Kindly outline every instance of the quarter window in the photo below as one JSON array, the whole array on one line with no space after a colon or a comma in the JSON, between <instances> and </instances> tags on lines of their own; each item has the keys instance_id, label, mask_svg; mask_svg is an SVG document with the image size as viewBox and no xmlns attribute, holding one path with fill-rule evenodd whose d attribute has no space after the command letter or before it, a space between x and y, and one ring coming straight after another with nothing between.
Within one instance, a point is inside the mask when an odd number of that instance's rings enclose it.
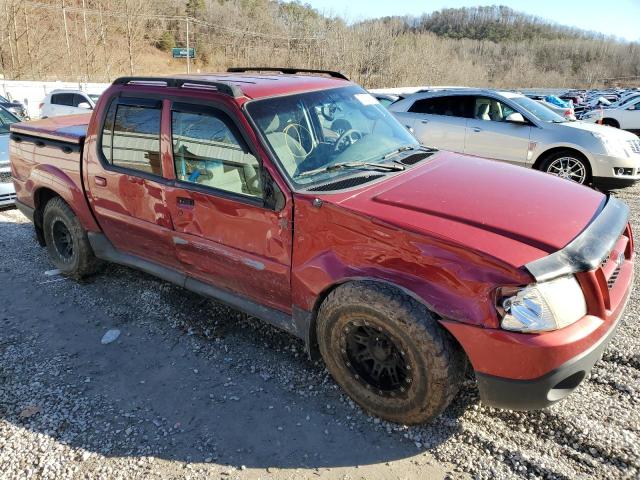
<instances>
[{"instance_id":1,"label":"quarter window","mask_svg":"<svg viewBox=\"0 0 640 480\"><path fill-rule=\"evenodd\" d=\"M248 150L227 117L224 113L172 111L172 143L176 178L181 181L209 187L228 192L262 198L262 188L259 161Z\"/></svg>"},{"instance_id":2,"label":"quarter window","mask_svg":"<svg viewBox=\"0 0 640 480\"><path fill-rule=\"evenodd\" d=\"M157 108L125 105L114 103L109 107L102 134L102 152L107 162L116 166L161 176L162 172L159 144L161 110Z\"/></svg>"}]
</instances>

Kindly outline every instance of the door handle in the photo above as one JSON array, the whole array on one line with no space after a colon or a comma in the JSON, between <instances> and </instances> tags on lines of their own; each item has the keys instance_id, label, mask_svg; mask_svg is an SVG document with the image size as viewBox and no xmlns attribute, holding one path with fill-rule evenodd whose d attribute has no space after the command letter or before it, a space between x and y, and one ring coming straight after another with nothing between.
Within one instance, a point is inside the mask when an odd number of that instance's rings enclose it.
<instances>
[{"instance_id":1,"label":"door handle","mask_svg":"<svg viewBox=\"0 0 640 480\"><path fill-rule=\"evenodd\" d=\"M421 123L423 124L427 124L430 122L427 120L421 120Z\"/></svg>"},{"instance_id":2,"label":"door handle","mask_svg":"<svg viewBox=\"0 0 640 480\"><path fill-rule=\"evenodd\" d=\"M178 206L183 207L193 207L195 203L193 199L192 198L182 197L178 197L177 200Z\"/></svg>"},{"instance_id":3,"label":"door handle","mask_svg":"<svg viewBox=\"0 0 640 480\"><path fill-rule=\"evenodd\" d=\"M478 127L474 127L473 130L473 131L477 133L482 131L482 129Z\"/></svg>"},{"instance_id":4,"label":"door handle","mask_svg":"<svg viewBox=\"0 0 640 480\"><path fill-rule=\"evenodd\" d=\"M95 176L94 178L94 182L97 186L104 187L107 185L107 181L106 178L98 176Z\"/></svg>"}]
</instances>

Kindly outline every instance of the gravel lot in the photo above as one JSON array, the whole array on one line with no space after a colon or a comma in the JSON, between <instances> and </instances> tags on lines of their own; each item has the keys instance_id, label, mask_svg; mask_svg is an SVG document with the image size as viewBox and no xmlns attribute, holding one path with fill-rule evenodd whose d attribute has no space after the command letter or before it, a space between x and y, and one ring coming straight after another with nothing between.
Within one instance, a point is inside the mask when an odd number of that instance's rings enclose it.
<instances>
[{"instance_id":1,"label":"gravel lot","mask_svg":"<svg viewBox=\"0 0 640 480\"><path fill-rule=\"evenodd\" d=\"M43 249L36 246L31 225L17 210L0 211L0 247L3 253L0 268L0 478L337 478L358 479L409 478L640 478L640 289L633 294L620 330L588 380L568 399L544 411L525 414L482 407L472 380L467 383L451 407L431 425L410 428L381 422L362 413L335 385L323 367L306 359L299 341L242 314L141 273L115 266L81 284L45 272L52 268ZM640 233L640 185L617 194L631 205L635 229ZM102 336L111 328L122 332L112 344L101 345Z\"/></svg>"}]
</instances>

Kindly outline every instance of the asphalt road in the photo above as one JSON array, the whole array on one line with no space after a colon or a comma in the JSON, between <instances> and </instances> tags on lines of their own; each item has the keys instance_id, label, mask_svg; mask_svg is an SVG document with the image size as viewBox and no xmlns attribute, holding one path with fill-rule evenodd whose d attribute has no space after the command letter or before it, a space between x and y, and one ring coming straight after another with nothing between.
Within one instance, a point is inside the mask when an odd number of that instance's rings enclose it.
<instances>
[{"instance_id":1,"label":"asphalt road","mask_svg":"<svg viewBox=\"0 0 640 480\"><path fill-rule=\"evenodd\" d=\"M104 272L80 284L46 272L53 268L33 237L31 226L17 210L0 211L0 306L0 478L364 478L637 478L640 473L640 324L640 289L634 292L619 331L593 373L571 397L543 412L516 413L482 407L473 381L469 380L450 408L430 426L406 427L382 422L367 415L345 397L321 365L311 363L302 352L302 344L290 336L218 304L144 274L123 267L109 266ZM617 194L631 205L634 225L640 231L640 185ZM114 342L103 346L101 338L111 328L122 332Z\"/></svg>"}]
</instances>

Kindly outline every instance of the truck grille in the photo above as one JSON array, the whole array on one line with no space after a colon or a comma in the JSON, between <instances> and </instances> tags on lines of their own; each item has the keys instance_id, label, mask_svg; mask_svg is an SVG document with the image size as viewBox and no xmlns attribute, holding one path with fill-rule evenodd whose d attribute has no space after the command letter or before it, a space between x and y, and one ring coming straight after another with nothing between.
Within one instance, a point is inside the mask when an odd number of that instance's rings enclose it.
<instances>
[{"instance_id":1,"label":"truck grille","mask_svg":"<svg viewBox=\"0 0 640 480\"><path fill-rule=\"evenodd\" d=\"M0 183L9 183L13 180L12 179L10 172L0 172Z\"/></svg>"},{"instance_id":2,"label":"truck grille","mask_svg":"<svg viewBox=\"0 0 640 480\"><path fill-rule=\"evenodd\" d=\"M637 154L640 154L640 139L635 139L633 140L629 140L628 142L632 151Z\"/></svg>"},{"instance_id":3,"label":"truck grille","mask_svg":"<svg viewBox=\"0 0 640 480\"><path fill-rule=\"evenodd\" d=\"M612 273L608 280L607 281L607 285L610 291L613 288L617 280L620 273L621 267L621 265L618 265Z\"/></svg>"}]
</instances>

